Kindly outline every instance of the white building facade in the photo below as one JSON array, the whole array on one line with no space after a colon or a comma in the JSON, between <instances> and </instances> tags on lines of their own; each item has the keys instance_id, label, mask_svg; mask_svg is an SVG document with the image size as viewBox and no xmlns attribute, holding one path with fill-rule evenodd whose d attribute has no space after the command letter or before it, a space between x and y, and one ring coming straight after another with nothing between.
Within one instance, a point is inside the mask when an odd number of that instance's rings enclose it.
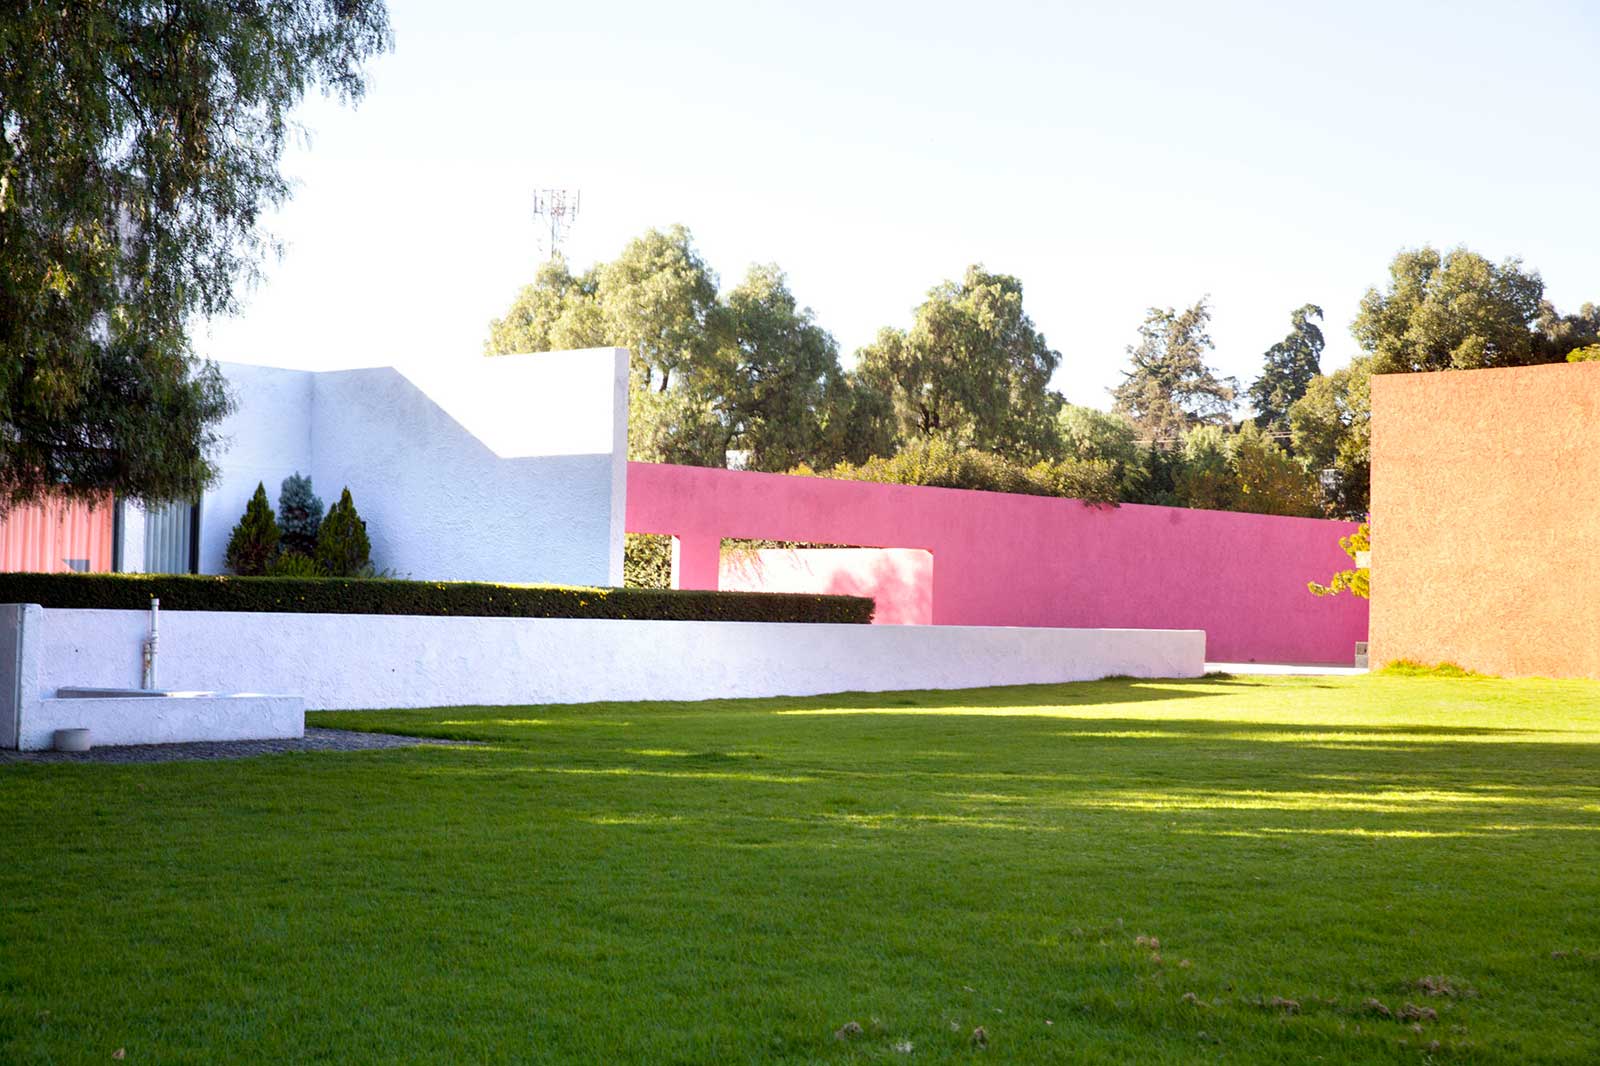
<instances>
[{"instance_id":1,"label":"white building facade","mask_svg":"<svg viewBox=\"0 0 1600 1066\"><path fill-rule=\"evenodd\" d=\"M115 568L125 572L228 572L224 560L229 535L259 483L276 509L282 480L294 473L308 474L325 505L332 505L346 486L367 526L375 568L404 578L613 586L621 584L626 482L628 360L624 348L474 358L403 370L393 367L321 372L222 363L237 408L221 427L220 476L195 509L181 505L146 512L132 503L118 506Z\"/></svg>"}]
</instances>

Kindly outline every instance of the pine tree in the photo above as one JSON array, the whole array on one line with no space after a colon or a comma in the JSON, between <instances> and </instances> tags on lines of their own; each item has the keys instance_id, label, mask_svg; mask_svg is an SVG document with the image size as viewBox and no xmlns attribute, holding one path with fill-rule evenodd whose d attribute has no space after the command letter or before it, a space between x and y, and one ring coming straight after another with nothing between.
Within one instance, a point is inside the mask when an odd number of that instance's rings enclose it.
<instances>
[{"instance_id":1,"label":"pine tree","mask_svg":"<svg viewBox=\"0 0 1600 1066\"><path fill-rule=\"evenodd\" d=\"M349 488L345 487L338 502L330 508L320 527L316 547L316 560L329 575L336 577L358 577L370 566L370 543L365 524L356 511Z\"/></svg>"},{"instance_id":2,"label":"pine tree","mask_svg":"<svg viewBox=\"0 0 1600 1066\"><path fill-rule=\"evenodd\" d=\"M319 528L323 519L324 505L313 491L311 478L296 472L282 482L278 512L278 522L282 535L282 547L285 552L311 556L315 553Z\"/></svg>"},{"instance_id":3,"label":"pine tree","mask_svg":"<svg viewBox=\"0 0 1600 1066\"><path fill-rule=\"evenodd\" d=\"M1289 431L1289 408L1304 395L1311 382L1320 372L1320 356L1324 346L1324 335L1311 318L1322 319L1322 308L1308 303L1291 313L1291 333L1265 351L1262 375L1249 387L1248 394L1256 411L1255 424L1264 430L1286 437Z\"/></svg>"},{"instance_id":4,"label":"pine tree","mask_svg":"<svg viewBox=\"0 0 1600 1066\"><path fill-rule=\"evenodd\" d=\"M241 518L231 533L225 555L226 564L235 574L246 576L259 576L265 573L276 555L280 537L279 528L262 483L259 483Z\"/></svg>"}]
</instances>

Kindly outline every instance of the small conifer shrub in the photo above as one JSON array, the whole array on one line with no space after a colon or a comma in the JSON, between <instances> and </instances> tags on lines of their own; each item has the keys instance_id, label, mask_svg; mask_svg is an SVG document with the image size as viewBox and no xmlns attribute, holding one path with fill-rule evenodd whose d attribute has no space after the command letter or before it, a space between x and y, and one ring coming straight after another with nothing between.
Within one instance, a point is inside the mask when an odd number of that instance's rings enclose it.
<instances>
[{"instance_id":1,"label":"small conifer shrub","mask_svg":"<svg viewBox=\"0 0 1600 1066\"><path fill-rule=\"evenodd\" d=\"M315 554L318 533L324 511L323 502L313 491L311 478L296 472L282 482L278 510L278 522L281 533L281 547L284 552L309 557Z\"/></svg>"},{"instance_id":2,"label":"small conifer shrub","mask_svg":"<svg viewBox=\"0 0 1600 1066\"><path fill-rule=\"evenodd\" d=\"M334 577L355 577L364 575L370 568L370 543L365 524L355 509L350 491L345 487L338 502L331 507L321 524L317 540L315 559L327 574Z\"/></svg>"},{"instance_id":3,"label":"small conifer shrub","mask_svg":"<svg viewBox=\"0 0 1600 1066\"><path fill-rule=\"evenodd\" d=\"M280 531L262 483L258 483L241 519L231 532L225 555L226 564L234 573L243 576L260 576L266 573L276 556L280 538Z\"/></svg>"}]
</instances>

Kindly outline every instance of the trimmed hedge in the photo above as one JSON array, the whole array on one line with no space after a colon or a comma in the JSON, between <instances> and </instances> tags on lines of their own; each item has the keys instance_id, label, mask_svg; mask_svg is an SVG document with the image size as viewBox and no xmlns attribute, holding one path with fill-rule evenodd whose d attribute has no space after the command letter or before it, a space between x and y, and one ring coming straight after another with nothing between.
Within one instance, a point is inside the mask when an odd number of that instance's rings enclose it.
<instances>
[{"instance_id":1,"label":"trimmed hedge","mask_svg":"<svg viewBox=\"0 0 1600 1066\"><path fill-rule=\"evenodd\" d=\"M147 609L153 596L168 610L450 616L826 623L870 623L875 606L871 598L836 595L555 586L342 578L56 573L0 573L0 603L33 603L52 608Z\"/></svg>"}]
</instances>

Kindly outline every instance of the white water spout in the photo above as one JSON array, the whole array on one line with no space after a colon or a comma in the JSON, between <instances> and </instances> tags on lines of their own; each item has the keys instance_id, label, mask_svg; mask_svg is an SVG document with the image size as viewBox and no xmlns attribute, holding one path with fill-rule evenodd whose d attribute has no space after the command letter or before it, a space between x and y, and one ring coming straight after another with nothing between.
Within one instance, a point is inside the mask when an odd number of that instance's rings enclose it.
<instances>
[{"instance_id":1,"label":"white water spout","mask_svg":"<svg viewBox=\"0 0 1600 1066\"><path fill-rule=\"evenodd\" d=\"M149 634L143 643L143 665L141 687L146 690L155 690L157 686L157 662L159 635L159 599L153 597L150 602L150 625Z\"/></svg>"}]
</instances>

